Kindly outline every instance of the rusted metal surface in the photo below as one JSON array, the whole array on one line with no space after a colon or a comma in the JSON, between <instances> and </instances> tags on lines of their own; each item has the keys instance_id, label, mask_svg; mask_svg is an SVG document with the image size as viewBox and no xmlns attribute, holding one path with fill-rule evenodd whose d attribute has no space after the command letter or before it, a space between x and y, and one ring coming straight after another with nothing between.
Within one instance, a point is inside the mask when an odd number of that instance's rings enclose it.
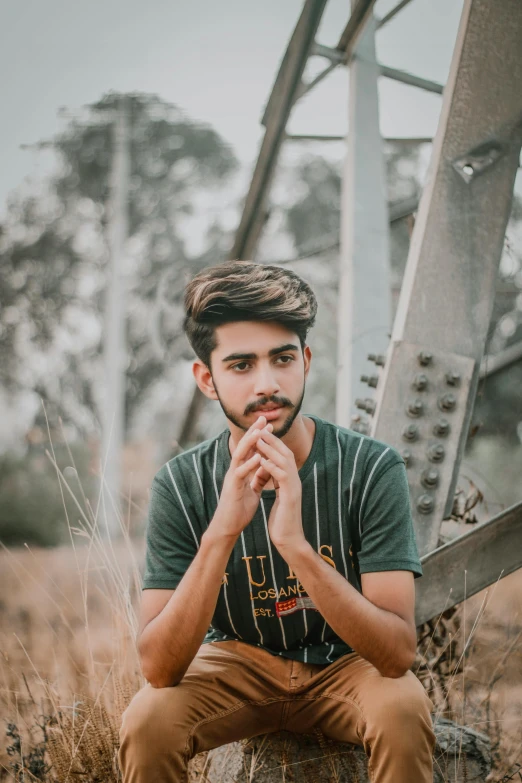
<instances>
[{"instance_id":1,"label":"rusted metal surface","mask_svg":"<svg viewBox=\"0 0 522 783\"><path fill-rule=\"evenodd\" d=\"M475 362L470 358L441 350L431 351L429 346L395 341L388 356L390 367L387 396L380 401L384 406L377 414L381 428L387 433L387 441L398 447L406 462L412 504L416 517L416 533L419 550L423 554L436 548L438 543L439 521L443 519L447 495L453 479L454 466L458 457L459 435L465 423L468 399L474 374Z\"/></svg>"},{"instance_id":2,"label":"rusted metal surface","mask_svg":"<svg viewBox=\"0 0 522 783\"><path fill-rule=\"evenodd\" d=\"M445 496L440 513L432 514L430 531L426 531L426 518L414 505L413 512L421 554L425 554L436 545L440 524L450 511L477 387L480 366L492 312L497 272L512 202L513 190L522 140L522 93L519 86L522 80L522 4L517 0L466 0L432 153L431 172L420 202L386 364L377 389L377 408L370 432L375 437L402 449L403 441L393 425L393 409L399 416L402 409L397 407L405 380L412 374L411 355L397 350L397 344L415 343L436 356L452 355L474 363L461 425L453 427L448 441L455 454L451 480L442 488Z\"/></svg>"},{"instance_id":3,"label":"rusted metal surface","mask_svg":"<svg viewBox=\"0 0 522 783\"><path fill-rule=\"evenodd\" d=\"M513 572L522 567L522 501L497 515L490 520L474 527L467 533L421 558L424 575L416 584L416 623L419 625L440 615L443 611L452 607Z\"/></svg>"}]
</instances>

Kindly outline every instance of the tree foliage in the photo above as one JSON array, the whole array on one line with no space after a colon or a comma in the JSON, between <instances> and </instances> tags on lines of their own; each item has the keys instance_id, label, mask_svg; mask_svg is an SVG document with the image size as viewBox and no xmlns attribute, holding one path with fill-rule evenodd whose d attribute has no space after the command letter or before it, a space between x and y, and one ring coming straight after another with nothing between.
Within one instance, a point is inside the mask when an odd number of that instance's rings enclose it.
<instances>
[{"instance_id":1,"label":"tree foliage","mask_svg":"<svg viewBox=\"0 0 522 783\"><path fill-rule=\"evenodd\" d=\"M108 252L106 239L109 218L111 167L114 154L113 125L117 109L124 105L128 120L130 165L129 211L129 239L127 247L126 292L128 363L126 370L126 412L127 424L153 384L186 349L179 330L181 293L187 274L220 259L223 231L211 218L200 230L207 235L203 249L194 254L187 247L185 221L197 212L198 194L213 188L217 191L238 166L233 152L212 128L192 121L177 108L154 95L109 93L80 116L69 118L63 131L53 138L34 145L40 149L52 147L59 162L43 193L22 193L12 198L0 239L0 382L11 394L26 390L41 395L51 408L84 435L99 427L103 402L101 366L104 296ZM157 311L158 289L168 293L170 307Z\"/></svg>"}]
</instances>

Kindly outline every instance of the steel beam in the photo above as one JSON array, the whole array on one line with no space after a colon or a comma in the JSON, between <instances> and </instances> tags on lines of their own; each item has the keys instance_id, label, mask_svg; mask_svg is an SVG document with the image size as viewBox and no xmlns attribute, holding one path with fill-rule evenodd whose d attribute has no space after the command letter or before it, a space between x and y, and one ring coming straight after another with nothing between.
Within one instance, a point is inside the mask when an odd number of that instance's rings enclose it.
<instances>
[{"instance_id":1,"label":"steel beam","mask_svg":"<svg viewBox=\"0 0 522 783\"><path fill-rule=\"evenodd\" d=\"M522 341L519 341L496 354L484 356L481 362L479 377L481 379L488 377L517 362L522 361Z\"/></svg>"},{"instance_id":2,"label":"steel beam","mask_svg":"<svg viewBox=\"0 0 522 783\"><path fill-rule=\"evenodd\" d=\"M488 521L475 526L468 532L421 558L424 574L416 589L416 624L419 625L440 615L443 611L452 607L518 569L522 567L522 501L504 511Z\"/></svg>"},{"instance_id":3,"label":"steel beam","mask_svg":"<svg viewBox=\"0 0 522 783\"><path fill-rule=\"evenodd\" d=\"M402 0L387 14L383 17L377 22L378 30L385 25L390 21L413 0Z\"/></svg>"},{"instance_id":4,"label":"steel beam","mask_svg":"<svg viewBox=\"0 0 522 783\"><path fill-rule=\"evenodd\" d=\"M266 129L240 223L230 255L231 258L252 258L266 217L265 207L271 182L290 113L295 102L303 93L302 75L306 64L314 45L314 38L327 0L306 0L304 7L287 49L261 122ZM343 52L345 60L349 59L366 21L371 14L375 0L356 0L350 19L340 38L337 48Z\"/></svg>"},{"instance_id":5,"label":"steel beam","mask_svg":"<svg viewBox=\"0 0 522 783\"><path fill-rule=\"evenodd\" d=\"M437 94L443 94L444 85L415 75L408 72L380 64L380 71L381 75L387 78L431 92ZM308 83L302 85L298 91L298 98L302 97L309 92L337 67L340 64L344 63L345 56L337 49L331 48L316 44L314 54L328 58L331 62L329 66L318 74L315 78Z\"/></svg>"},{"instance_id":6,"label":"steel beam","mask_svg":"<svg viewBox=\"0 0 522 783\"><path fill-rule=\"evenodd\" d=\"M317 86L321 82L334 70L342 63L340 62L331 62L329 66L322 71L315 77L310 82L302 83L299 88L297 96L297 100L301 99L305 95Z\"/></svg>"},{"instance_id":7,"label":"steel beam","mask_svg":"<svg viewBox=\"0 0 522 783\"><path fill-rule=\"evenodd\" d=\"M375 52L375 19L371 17L358 43L350 66L349 113L349 131L347 139L347 151L341 198L341 238L338 313L336 422L345 427L351 427L354 400L367 394L360 377L365 369L367 352L373 347L380 352L385 350L388 344L391 325L391 287L389 257L389 221L386 194L386 175L379 119L378 91L377 87L379 70Z\"/></svg>"},{"instance_id":8,"label":"steel beam","mask_svg":"<svg viewBox=\"0 0 522 783\"><path fill-rule=\"evenodd\" d=\"M326 46L319 43L315 42L312 48L311 56L321 56L327 59L336 64L340 64L344 62L344 53L336 48Z\"/></svg>"},{"instance_id":9,"label":"steel beam","mask_svg":"<svg viewBox=\"0 0 522 783\"><path fill-rule=\"evenodd\" d=\"M329 75L339 64L348 64L351 58L359 37L367 21L371 15L375 0L360 0L352 5L352 13L335 49L316 44L316 48L322 50L314 52L327 57L331 62L329 66L321 72L311 81L300 86L297 97L299 99L309 92Z\"/></svg>"},{"instance_id":10,"label":"steel beam","mask_svg":"<svg viewBox=\"0 0 522 783\"><path fill-rule=\"evenodd\" d=\"M305 4L285 54L270 97L263 122L266 128L240 223L230 255L233 258L252 258L265 220L265 204L281 145L284 139L285 129L302 77L304 69L314 42L315 35L327 0L306 0Z\"/></svg>"},{"instance_id":11,"label":"steel beam","mask_svg":"<svg viewBox=\"0 0 522 783\"><path fill-rule=\"evenodd\" d=\"M373 17L373 7L376 0L352 0L352 12L346 26L341 35L336 48L344 53L344 60L346 64L350 61L352 54L367 23Z\"/></svg>"},{"instance_id":12,"label":"steel beam","mask_svg":"<svg viewBox=\"0 0 522 783\"><path fill-rule=\"evenodd\" d=\"M346 135L339 135L335 136L329 135L305 134L287 134L285 139L289 141L317 141L324 142L335 141L337 142L346 141Z\"/></svg>"},{"instance_id":13,"label":"steel beam","mask_svg":"<svg viewBox=\"0 0 522 783\"><path fill-rule=\"evenodd\" d=\"M382 64L379 66L381 75L387 78L437 94L443 94L444 85L415 75L408 72L386 66Z\"/></svg>"},{"instance_id":14,"label":"steel beam","mask_svg":"<svg viewBox=\"0 0 522 783\"><path fill-rule=\"evenodd\" d=\"M329 135L307 134L286 134L285 140L292 141L328 141L336 141L334 142L346 141L347 137L346 135ZM382 140L387 143L406 146L411 145L427 143L432 143L432 137L387 137Z\"/></svg>"},{"instance_id":15,"label":"steel beam","mask_svg":"<svg viewBox=\"0 0 522 783\"><path fill-rule=\"evenodd\" d=\"M494 298L497 272L512 202L513 190L522 140L522 46L522 4L517 0L465 0L448 82L445 88L440 120L433 146L430 174L419 205L393 331L384 369L372 407L377 404L370 434L399 448L407 456L410 490L418 544L421 555L436 549L441 521L450 513L462 454L464 450Z\"/></svg>"}]
</instances>

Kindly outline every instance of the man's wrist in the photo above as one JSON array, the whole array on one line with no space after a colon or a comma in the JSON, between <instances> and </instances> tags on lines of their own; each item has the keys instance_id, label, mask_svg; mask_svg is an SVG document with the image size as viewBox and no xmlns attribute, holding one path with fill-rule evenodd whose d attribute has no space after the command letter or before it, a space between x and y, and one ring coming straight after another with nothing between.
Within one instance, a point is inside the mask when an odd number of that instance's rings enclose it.
<instances>
[{"instance_id":1,"label":"man's wrist","mask_svg":"<svg viewBox=\"0 0 522 783\"><path fill-rule=\"evenodd\" d=\"M311 553L315 553L315 551L311 545L304 536L294 541L279 545L275 545L281 555L288 565L290 565L294 562L299 561L311 555Z\"/></svg>"},{"instance_id":2,"label":"man's wrist","mask_svg":"<svg viewBox=\"0 0 522 783\"><path fill-rule=\"evenodd\" d=\"M231 533L221 529L219 523L214 516L202 537L206 541L218 545L222 544L231 548L234 546L240 533Z\"/></svg>"}]
</instances>

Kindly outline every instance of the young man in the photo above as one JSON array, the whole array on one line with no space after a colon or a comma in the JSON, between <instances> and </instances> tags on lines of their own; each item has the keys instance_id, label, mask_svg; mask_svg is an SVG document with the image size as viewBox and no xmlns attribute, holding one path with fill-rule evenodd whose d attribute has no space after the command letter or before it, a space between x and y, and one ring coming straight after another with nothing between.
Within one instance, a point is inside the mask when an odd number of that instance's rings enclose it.
<instances>
[{"instance_id":1,"label":"young man","mask_svg":"<svg viewBox=\"0 0 522 783\"><path fill-rule=\"evenodd\" d=\"M433 705L410 668L415 657L414 578L423 575L414 539L404 462L395 448L300 411L312 355L305 338L318 308L312 289L297 275L280 267L233 261L201 271L185 290L185 331L197 357L192 367L196 381L204 395L220 402L229 426L218 436L170 460L156 474L151 491L138 649L147 684L134 698L122 717L120 761L125 783L179 783L187 780L187 763L195 754L239 739L280 730L307 734L318 728L328 737L363 745L369 758L370 779L376 783L431 783L434 736L430 713Z\"/></svg>"}]
</instances>

